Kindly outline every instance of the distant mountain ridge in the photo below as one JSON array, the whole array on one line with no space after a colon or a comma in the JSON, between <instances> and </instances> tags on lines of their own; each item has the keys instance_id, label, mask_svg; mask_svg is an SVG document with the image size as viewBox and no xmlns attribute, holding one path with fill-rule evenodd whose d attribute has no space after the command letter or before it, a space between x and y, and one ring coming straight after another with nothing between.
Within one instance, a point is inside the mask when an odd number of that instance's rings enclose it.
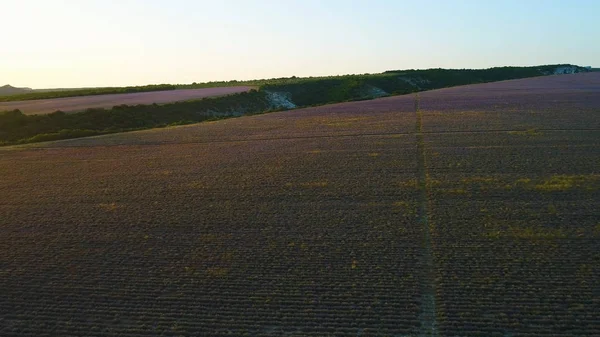
<instances>
[{"instance_id":1,"label":"distant mountain ridge","mask_svg":"<svg viewBox=\"0 0 600 337\"><path fill-rule=\"evenodd\" d=\"M14 87L8 84L7 85L1 86L0 89L0 96L6 96L19 94L23 94L31 92L33 92L33 89L29 88L22 88Z\"/></svg>"}]
</instances>

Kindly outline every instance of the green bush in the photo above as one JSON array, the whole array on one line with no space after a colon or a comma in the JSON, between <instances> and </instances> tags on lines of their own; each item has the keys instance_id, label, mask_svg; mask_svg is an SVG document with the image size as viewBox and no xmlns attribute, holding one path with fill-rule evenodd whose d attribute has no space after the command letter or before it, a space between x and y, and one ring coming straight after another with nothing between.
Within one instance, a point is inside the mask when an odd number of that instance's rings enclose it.
<instances>
[{"instance_id":1,"label":"green bush","mask_svg":"<svg viewBox=\"0 0 600 337\"><path fill-rule=\"evenodd\" d=\"M36 142L80 137L101 134L194 123L217 118L222 118L244 114L260 113L272 108L271 104L267 99L264 92L251 92L194 101L179 102L162 105L138 105L134 106L122 105L116 106L111 109L91 109L78 113L69 114L59 111L44 115L24 115L19 109L0 113L0 141L2 145Z\"/></svg>"}]
</instances>

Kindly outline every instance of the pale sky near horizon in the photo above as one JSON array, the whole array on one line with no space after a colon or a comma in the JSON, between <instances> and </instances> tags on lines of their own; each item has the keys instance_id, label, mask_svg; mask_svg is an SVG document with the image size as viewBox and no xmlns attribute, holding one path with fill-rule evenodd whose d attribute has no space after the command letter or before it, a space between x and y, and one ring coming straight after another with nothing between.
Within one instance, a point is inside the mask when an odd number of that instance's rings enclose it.
<instances>
[{"instance_id":1,"label":"pale sky near horizon","mask_svg":"<svg viewBox=\"0 0 600 337\"><path fill-rule=\"evenodd\" d=\"M483 68L508 65L531 65L567 63L600 67L600 1L594 0L507 0L503 1L469 0L460 1L446 0L408 1L292 0L168 0L0 0L0 84L38 88L115 86L253 79L294 76L313 76L380 72L393 69L454 68Z\"/></svg>"}]
</instances>

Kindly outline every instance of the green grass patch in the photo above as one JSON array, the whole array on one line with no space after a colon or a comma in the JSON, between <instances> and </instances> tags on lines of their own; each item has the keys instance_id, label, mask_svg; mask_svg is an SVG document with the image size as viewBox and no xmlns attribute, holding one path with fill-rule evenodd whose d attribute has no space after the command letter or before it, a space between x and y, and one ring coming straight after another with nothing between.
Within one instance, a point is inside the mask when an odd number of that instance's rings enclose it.
<instances>
[{"instance_id":1,"label":"green grass patch","mask_svg":"<svg viewBox=\"0 0 600 337\"><path fill-rule=\"evenodd\" d=\"M536 184L534 188L539 191L547 192L560 191L564 191L577 188L583 188L587 190L594 188L594 184L600 182L600 175L556 175L549 178L538 184Z\"/></svg>"}]
</instances>

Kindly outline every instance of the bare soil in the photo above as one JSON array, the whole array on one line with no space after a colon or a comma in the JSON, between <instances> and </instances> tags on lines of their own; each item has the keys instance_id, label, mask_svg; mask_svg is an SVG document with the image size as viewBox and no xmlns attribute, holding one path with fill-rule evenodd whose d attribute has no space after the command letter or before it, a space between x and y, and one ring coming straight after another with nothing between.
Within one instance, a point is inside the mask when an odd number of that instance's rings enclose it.
<instances>
[{"instance_id":1,"label":"bare soil","mask_svg":"<svg viewBox=\"0 0 600 337\"><path fill-rule=\"evenodd\" d=\"M600 224L600 74L577 74L440 90L420 94L419 114L415 113L414 95L340 104L168 128L0 148L0 336L82 335L97 336L422 336L599 336Z\"/></svg>"}]
</instances>

